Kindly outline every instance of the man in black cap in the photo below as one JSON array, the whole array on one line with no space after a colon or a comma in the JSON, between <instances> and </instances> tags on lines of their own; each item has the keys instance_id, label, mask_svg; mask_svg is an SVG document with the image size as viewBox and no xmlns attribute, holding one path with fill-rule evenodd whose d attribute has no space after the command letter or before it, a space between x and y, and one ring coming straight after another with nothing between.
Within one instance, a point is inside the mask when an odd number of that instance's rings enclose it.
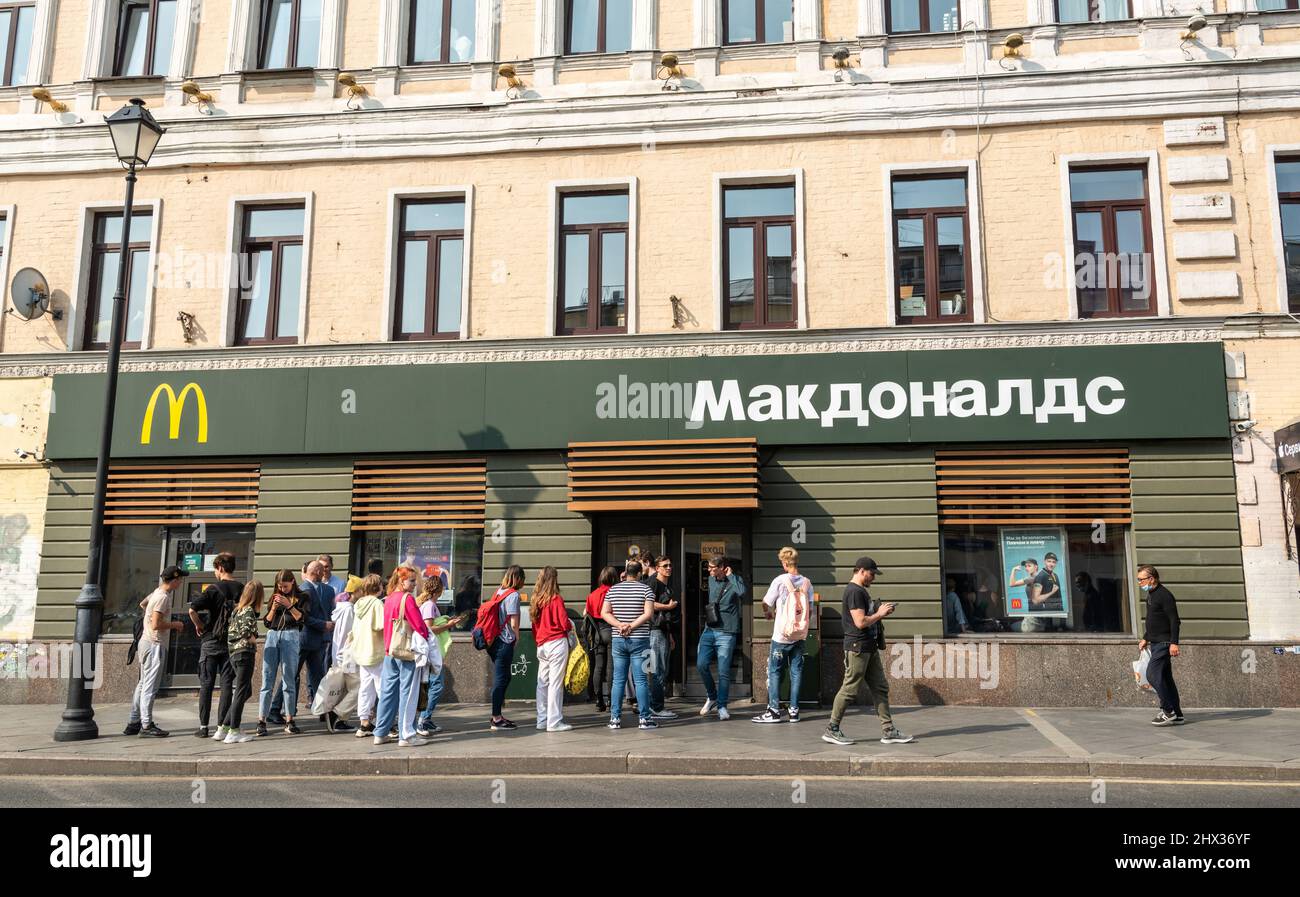
<instances>
[{"instance_id":1,"label":"man in black cap","mask_svg":"<svg viewBox=\"0 0 1300 897\"><path fill-rule=\"evenodd\" d=\"M895 604L873 602L866 588L882 572L872 557L864 556L857 560L851 582L846 585L843 597L844 660L845 674L843 684L834 699L830 722L821 739L832 744L849 745L855 743L842 732L840 724L848 707L856 701L860 687L865 683L871 693L882 728L881 744L902 744L915 740L894 727L888 701L888 684L881 652L884 642L880 621L894 612Z\"/></svg>"},{"instance_id":2,"label":"man in black cap","mask_svg":"<svg viewBox=\"0 0 1300 897\"><path fill-rule=\"evenodd\" d=\"M166 661L170 632L183 630L183 623L171 621L173 594L179 589L187 572L176 566L169 566L161 572L159 587L140 603L143 613L143 623L136 652L140 670L140 679L134 692L128 724L123 734L144 737L165 737L170 734L154 724L152 713L154 701L160 686Z\"/></svg>"}]
</instances>

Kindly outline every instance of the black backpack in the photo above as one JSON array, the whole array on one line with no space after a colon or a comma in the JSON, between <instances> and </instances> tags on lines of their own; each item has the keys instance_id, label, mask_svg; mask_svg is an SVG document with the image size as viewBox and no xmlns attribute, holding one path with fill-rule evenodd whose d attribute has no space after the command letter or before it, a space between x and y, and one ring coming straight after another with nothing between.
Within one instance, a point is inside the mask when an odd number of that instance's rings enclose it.
<instances>
[{"instance_id":1,"label":"black backpack","mask_svg":"<svg viewBox=\"0 0 1300 897\"><path fill-rule=\"evenodd\" d=\"M215 585L210 587L216 589L218 595L222 598L222 602L217 612L215 619L211 621L210 631L218 642L224 645L227 639L228 629L234 606L237 604L238 599L233 599L225 595L221 589Z\"/></svg>"},{"instance_id":2,"label":"black backpack","mask_svg":"<svg viewBox=\"0 0 1300 897\"><path fill-rule=\"evenodd\" d=\"M133 623L133 638L127 652L126 659L128 666L135 662L138 651L138 646L144 630L144 616L142 615Z\"/></svg>"}]
</instances>

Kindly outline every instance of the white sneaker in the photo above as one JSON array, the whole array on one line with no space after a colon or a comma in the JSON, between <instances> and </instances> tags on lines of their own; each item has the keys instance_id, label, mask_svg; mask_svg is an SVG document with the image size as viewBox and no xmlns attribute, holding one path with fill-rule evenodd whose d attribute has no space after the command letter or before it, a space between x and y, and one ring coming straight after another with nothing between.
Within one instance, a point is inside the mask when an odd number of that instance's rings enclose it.
<instances>
[{"instance_id":1,"label":"white sneaker","mask_svg":"<svg viewBox=\"0 0 1300 897\"><path fill-rule=\"evenodd\" d=\"M398 745L400 747L416 747L426 745L430 743L428 740L416 735L408 739L403 739L399 740Z\"/></svg>"},{"instance_id":2,"label":"white sneaker","mask_svg":"<svg viewBox=\"0 0 1300 897\"><path fill-rule=\"evenodd\" d=\"M222 726L217 727L216 733L212 737L214 741L225 741L231 732L230 728Z\"/></svg>"},{"instance_id":3,"label":"white sneaker","mask_svg":"<svg viewBox=\"0 0 1300 897\"><path fill-rule=\"evenodd\" d=\"M560 732L571 731L574 727L567 723L562 722L554 726L548 728L548 731L553 732Z\"/></svg>"},{"instance_id":4,"label":"white sneaker","mask_svg":"<svg viewBox=\"0 0 1300 897\"><path fill-rule=\"evenodd\" d=\"M655 719L662 719L669 720L678 718L678 715L674 712L665 708L665 709L658 711L652 711L651 716Z\"/></svg>"},{"instance_id":5,"label":"white sneaker","mask_svg":"<svg viewBox=\"0 0 1300 897\"><path fill-rule=\"evenodd\" d=\"M387 744L392 736L384 735L376 735L372 743L376 746Z\"/></svg>"},{"instance_id":6,"label":"white sneaker","mask_svg":"<svg viewBox=\"0 0 1300 897\"><path fill-rule=\"evenodd\" d=\"M730 714L726 707L719 707L717 713L718 711L718 718L721 720L726 720L730 718Z\"/></svg>"},{"instance_id":7,"label":"white sneaker","mask_svg":"<svg viewBox=\"0 0 1300 897\"><path fill-rule=\"evenodd\" d=\"M718 706L715 700L711 698L707 698L705 703L699 713L702 716L706 716Z\"/></svg>"},{"instance_id":8,"label":"white sneaker","mask_svg":"<svg viewBox=\"0 0 1300 897\"><path fill-rule=\"evenodd\" d=\"M248 735L242 735L236 730L231 729L229 733L223 740L223 744L230 744L245 743L254 740L254 736Z\"/></svg>"},{"instance_id":9,"label":"white sneaker","mask_svg":"<svg viewBox=\"0 0 1300 897\"><path fill-rule=\"evenodd\" d=\"M548 728L546 723L542 721L538 721L536 725L536 729L540 731L544 731Z\"/></svg>"}]
</instances>

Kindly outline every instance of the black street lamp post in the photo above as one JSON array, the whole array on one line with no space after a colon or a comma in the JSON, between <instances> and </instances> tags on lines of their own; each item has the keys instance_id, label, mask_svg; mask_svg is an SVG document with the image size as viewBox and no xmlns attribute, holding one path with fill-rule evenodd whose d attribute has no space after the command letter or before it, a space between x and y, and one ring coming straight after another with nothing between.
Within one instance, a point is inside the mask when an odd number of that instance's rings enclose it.
<instances>
[{"instance_id":1,"label":"black street lamp post","mask_svg":"<svg viewBox=\"0 0 1300 897\"><path fill-rule=\"evenodd\" d=\"M54 731L54 740L62 742L92 739L99 735L92 705L92 684L95 678L94 645L99 642L104 608L102 581L106 548L103 518L114 421L120 354L126 315L127 264L137 167L146 167L164 131L138 98L132 98L129 104L106 119L117 157L127 171L117 280L113 301L106 369L106 393L96 476L87 565L86 580L75 603L76 613L74 656L83 662L73 664L69 677L68 697L62 720Z\"/></svg>"}]
</instances>

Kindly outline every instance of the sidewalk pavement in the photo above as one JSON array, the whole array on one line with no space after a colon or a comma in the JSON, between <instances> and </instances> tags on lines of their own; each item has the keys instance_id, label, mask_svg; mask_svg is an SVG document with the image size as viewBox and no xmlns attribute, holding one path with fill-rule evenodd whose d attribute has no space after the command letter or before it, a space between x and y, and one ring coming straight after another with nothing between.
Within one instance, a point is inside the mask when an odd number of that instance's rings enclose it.
<instances>
[{"instance_id":1,"label":"sidewalk pavement","mask_svg":"<svg viewBox=\"0 0 1300 897\"><path fill-rule=\"evenodd\" d=\"M610 731L591 705L570 705L566 719L576 727L566 734L537 731L531 704L508 704L507 713L520 727L514 732L490 732L486 709L479 705L446 705L435 715L444 732L423 747L374 746L372 738L328 734L316 719L300 716L301 735L289 736L280 731L244 744L228 745L194 737L195 705L193 698L169 698L155 704L155 721L173 734L164 740L122 736L129 708L125 703L95 707L101 737L83 743L55 743L51 737L63 709L54 705L0 705L0 776L27 775L95 776L122 775L209 777L457 774L851 776L1089 778L1300 783L1300 709L1192 710L1183 726L1164 728L1150 726L1150 709L1028 709L952 706L895 708L895 725L918 739L907 745L880 745L878 721L870 710L852 709L841 726L858 743L844 748L821 741L830 709L805 708L802 722L760 725L749 720L763 709L747 703L733 705L730 721L699 717L696 704L669 703L682 716L654 731L638 731L635 711L625 711L622 730ZM246 734L257 721L245 713Z\"/></svg>"}]
</instances>

